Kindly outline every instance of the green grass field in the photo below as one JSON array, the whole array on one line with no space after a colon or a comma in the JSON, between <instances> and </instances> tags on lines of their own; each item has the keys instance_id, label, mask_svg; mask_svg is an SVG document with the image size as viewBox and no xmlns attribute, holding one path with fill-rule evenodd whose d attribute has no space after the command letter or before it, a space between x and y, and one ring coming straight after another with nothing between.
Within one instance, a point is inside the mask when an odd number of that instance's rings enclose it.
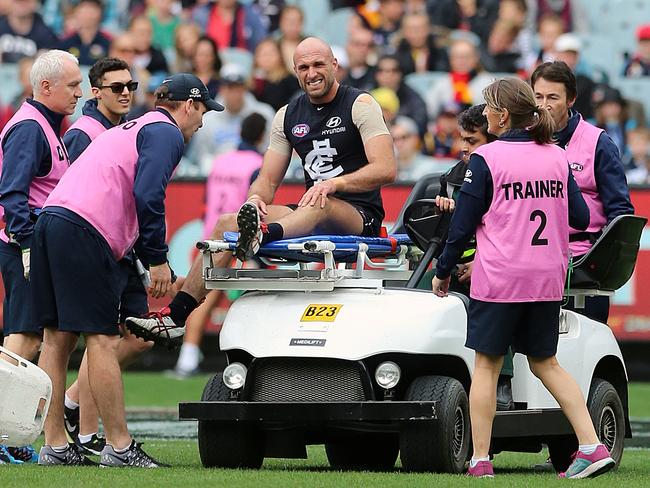
<instances>
[{"instance_id":1,"label":"green grass field","mask_svg":"<svg viewBox=\"0 0 650 488\"><path fill-rule=\"evenodd\" d=\"M89 486L137 487L160 486L196 486L208 483L212 486L262 486L266 488L292 486L322 487L327 486L379 486L383 487L402 486L474 486L478 482L461 476L401 473L398 467L391 473L345 472L330 471L322 445L308 448L308 460L266 460L262 470L209 470L201 467L196 440L138 439L145 441L145 450L162 461L171 464L172 468L155 470L79 468L45 468L37 466L0 466L0 487L62 486L66 487ZM124 377L127 407L130 411L167 408L169 412L181 401L198 399L209 376L204 375L185 380L179 380L158 374L144 373L126 373ZM546 458L544 453L532 454L504 453L497 456L495 463L497 479L488 482L491 486L534 487L558 486L572 482L557 479L554 474L536 474L530 467ZM625 453L622 464L617 471L587 482L591 486L648 486L650 451L629 448ZM650 417L650 384L634 383L630 385L630 416L637 418Z\"/></svg>"}]
</instances>

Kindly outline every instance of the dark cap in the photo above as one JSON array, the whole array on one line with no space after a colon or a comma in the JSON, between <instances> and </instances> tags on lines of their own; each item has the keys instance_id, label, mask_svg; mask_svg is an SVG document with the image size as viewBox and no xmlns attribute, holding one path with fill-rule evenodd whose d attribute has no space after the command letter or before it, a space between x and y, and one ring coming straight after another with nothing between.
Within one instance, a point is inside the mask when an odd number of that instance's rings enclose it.
<instances>
[{"instance_id":1,"label":"dark cap","mask_svg":"<svg viewBox=\"0 0 650 488\"><path fill-rule=\"evenodd\" d=\"M190 99L197 101L203 102L209 112L210 110L219 111L223 111L224 107L211 98L207 88L201 80L193 74L187 73L178 73L164 79L159 88L167 87L164 91L159 94L159 98L164 98L173 101L182 101Z\"/></svg>"}]
</instances>

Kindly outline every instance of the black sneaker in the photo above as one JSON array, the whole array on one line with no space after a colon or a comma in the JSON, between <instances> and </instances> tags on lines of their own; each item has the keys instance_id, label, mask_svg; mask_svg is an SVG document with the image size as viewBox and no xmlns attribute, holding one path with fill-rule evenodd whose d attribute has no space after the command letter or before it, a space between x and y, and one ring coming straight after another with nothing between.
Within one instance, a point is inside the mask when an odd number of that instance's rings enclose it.
<instances>
[{"instance_id":1,"label":"black sneaker","mask_svg":"<svg viewBox=\"0 0 650 488\"><path fill-rule=\"evenodd\" d=\"M169 467L169 465L159 462L144 452L141 448L142 444L136 443L134 439L127 450L123 452L116 452L111 445L107 444L101 452L100 467L133 467L148 468Z\"/></svg>"},{"instance_id":2,"label":"black sneaker","mask_svg":"<svg viewBox=\"0 0 650 488\"><path fill-rule=\"evenodd\" d=\"M65 450L61 452L55 451L50 445L45 445L40 449L38 464L40 465L55 466L59 465L78 466L97 466L97 464L81 454L77 445L75 444L69 444Z\"/></svg>"},{"instance_id":3,"label":"black sneaker","mask_svg":"<svg viewBox=\"0 0 650 488\"><path fill-rule=\"evenodd\" d=\"M81 442L78 437L76 443L78 447L80 452L85 455L95 455L99 456L106 445L106 441L104 437L101 437L94 433L92 437L88 442Z\"/></svg>"},{"instance_id":4,"label":"black sneaker","mask_svg":"<svg viewBox=\"0 0 650 488\"><path fill-rule=\"evenodd\" d=\"M260 247L263 235L262 230L262 226L258 208L253 202L246 202L240 208L237 215L237 223L239 230L239 235L234 252L235 257L241 261L248 260L256 254Z\"/></svg>"},{"instance_id":5,"label":"black sneaker","mask_svg":"<svg viewBox=\"0 0 650 488\"><path fill-rule=\"evenodd\" d=\"M64 423L67 434L71 443L76 443L79 432L79 408L68 408L66 405L64 408Z\"/></svg>"}]
</instances>

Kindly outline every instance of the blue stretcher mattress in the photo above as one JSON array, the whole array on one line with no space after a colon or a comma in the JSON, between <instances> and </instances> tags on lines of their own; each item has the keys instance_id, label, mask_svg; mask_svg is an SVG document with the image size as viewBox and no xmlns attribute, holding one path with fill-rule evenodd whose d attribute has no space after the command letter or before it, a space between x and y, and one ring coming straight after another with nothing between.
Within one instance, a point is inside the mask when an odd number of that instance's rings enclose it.
<instances>
[{"instance_id":1,"label":"blue stretcher mattress","mask_svg":"<svg viewBox=\"0 0 650 488\"><path fill-rule=\"evenodd\" d=\"M319 253L312 253L287 249L288 244L302 243L312 241L329 241L337 244L334 253L334 257L337 262L355 262L360 244L363 243L368 245L367 255L371 258L380 257L389 257L396 254L400 245L408 245L413 244L407 234L397 234L386 237L363 237L352 235L317 235L285 239L264 244L257 255L267 258L275 258L301 262L323 261L323 255ZM234 249L239 233L231 232L226 232L223 239L232 245L230 249Z\"/></svg>"}]
</instances>

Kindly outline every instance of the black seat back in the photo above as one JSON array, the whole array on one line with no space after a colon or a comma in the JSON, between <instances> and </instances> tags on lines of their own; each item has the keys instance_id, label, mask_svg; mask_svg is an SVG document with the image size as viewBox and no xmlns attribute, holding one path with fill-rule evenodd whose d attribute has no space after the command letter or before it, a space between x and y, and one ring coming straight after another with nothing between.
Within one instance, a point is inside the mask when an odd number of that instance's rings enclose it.
<instances>
[{"instance_id":1,"label":"black seat back","mask_svg":"<svg viewBox=\"0 0 650 488\"><path fill-rule=\"evenodd\" d=\"M415 183L396 220L393 226L390 230L389 234L403 234L407 232L404 226L404 217L406 209L415 201L423 199L433 199L439 194L440 184L440 177L443 173L433 173L422 178Z\"/></svg>"},{"instance_id":2,"label":"black seat back","mask_svg":"<svg viewBox=\"0 0 650 488\"><path fill-rule=\"evenodd\" d=\"M602 234L589 251L574 263L574 267L570 282L570 288L587 289L596 289L610 291L615 291L624 285L632 275L636 262L641 234L648 218L632 215L623 215L615 218L605 227Z\"/></svg>"}]
</instances>

